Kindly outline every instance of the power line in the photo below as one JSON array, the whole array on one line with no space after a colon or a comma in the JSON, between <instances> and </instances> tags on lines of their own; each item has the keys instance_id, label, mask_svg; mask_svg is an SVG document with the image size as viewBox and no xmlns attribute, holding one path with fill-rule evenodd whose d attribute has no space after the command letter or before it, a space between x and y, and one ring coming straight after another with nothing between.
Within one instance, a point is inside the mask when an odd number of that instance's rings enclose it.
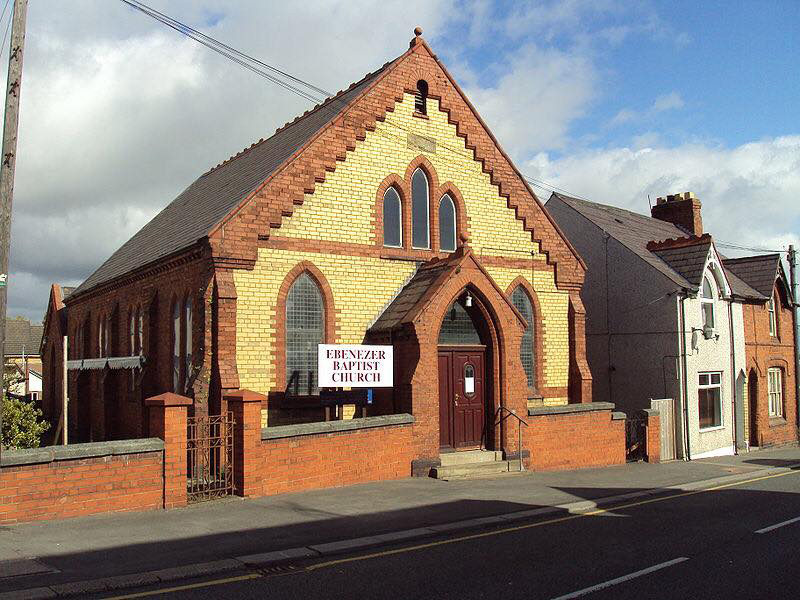
<instances>
[{"instance_id":1,"label":"power line","mask_svg":"<svg viewBox=\"0 0 800 600\"><path fill-rule=\"evenodd\" d=\"M786 248L778 250L774 249L770 249L757 247L750 247L741 245L733 244L721 241L716 241L717 245L728 248L746 251L760 252L771 253L782 253L787 251Z\"/></svg>"},{"instance_id":2,"label":"power line","mask_svg":"<svg viewBox=\"0 0 800 600\"><path fill-rule=\"evenodd\" d=\"M267 79L305 99L318 104L324 102L326 98L336 95L298 77L254 57L195 29L176 19L158 11L137 0L120 0L126 5L158 21L185 36L190 38L247 69ZM559 192L581 199L588 199L528 175L522 174L523 178L532 186L550 193ZM275 76L265 73L263 69L267 69L272 72L308 88L308 92ZM473 157L464 152L439 143L438 145L458 154L472 159ZM384 121L392 126L407 132L410 130L388 120ZM324 98L317 98L318 93Z\"/></svg>"}]
</instances>

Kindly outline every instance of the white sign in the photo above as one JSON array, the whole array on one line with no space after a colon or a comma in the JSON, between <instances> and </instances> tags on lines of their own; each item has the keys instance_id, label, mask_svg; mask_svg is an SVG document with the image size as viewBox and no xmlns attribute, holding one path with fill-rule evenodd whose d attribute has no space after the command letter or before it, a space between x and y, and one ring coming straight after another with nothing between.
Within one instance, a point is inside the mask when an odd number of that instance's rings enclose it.
<instances>
[{"instance_id":1,"label":"white sign","mask_svg":"<svg viewBox=\"0 0 800 600\"><path fill-rule=\"evenodd\" d=\"M318 387L340 387L363 388L393 387L393 347L386 345L337 345L319 344L318 349Z\"/></svg>"}]
</instances>

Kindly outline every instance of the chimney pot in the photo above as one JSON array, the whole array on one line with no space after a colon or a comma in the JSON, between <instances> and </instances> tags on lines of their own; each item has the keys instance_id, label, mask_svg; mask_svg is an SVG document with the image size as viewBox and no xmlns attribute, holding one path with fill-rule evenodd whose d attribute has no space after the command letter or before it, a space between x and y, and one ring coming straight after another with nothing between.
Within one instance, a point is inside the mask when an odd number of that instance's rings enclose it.
<instances>
[{"instance_id":1,"label":"chimney pot","mask_svg":"<svg viewBox=\"0 0 800 600\"><path fill-rule=\"evenodd\" d=\"M699 236L703 234L701 210L701 203L692 192L683 192L662 197L658 197L656 205L651 208L651 217L674 224L692 235Z\"/></svg>"}]
</instances>

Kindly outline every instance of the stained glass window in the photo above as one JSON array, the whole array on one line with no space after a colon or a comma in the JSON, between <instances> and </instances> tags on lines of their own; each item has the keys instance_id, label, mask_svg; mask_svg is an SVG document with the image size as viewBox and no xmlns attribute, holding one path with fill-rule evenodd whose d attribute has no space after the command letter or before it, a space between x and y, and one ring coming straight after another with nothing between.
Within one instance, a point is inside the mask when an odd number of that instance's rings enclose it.
<instances>
[{"instance_id":1,"label":"stained glass window","mask_svg":"<svg viewBox=\"0 0 800 600\"><path fill-rule=\"evenodd\" d=\"M514 290L512 294L512 302L515 307L527 321L528 325L523 335L520 351L521 360L527 376L529 388L535 386L535 350L534 346L535 340L535 329L534 316L532 304L530 299L523 287L519 285Z\"/></svg>"},{"instance_id":2,"label":"stained glass window","mask_svg":"<svg viewBox=\"0 0 800 600\"><path fill-rule=\"evenodd\" d=\"M317 358L318 344L323 343L324 329L324 307L321 293L317 285L307 273L302 273L290 288L286 303L286 375L287 393L295 395L314 395L318 393L317 378Z\"/></svg>"},{"instance_id":3,"label":"stained glass window","mask_svg":"<svg viewBox=\"0 0 800 600\"><path fill-rule=\"evenodd\" d=\"M470 315L462 305L460 301L456 300L451 306L444 317L440 331L438 343L441 345L478 345L482 344L480 336Z\"/></svg>"}]
</instances>

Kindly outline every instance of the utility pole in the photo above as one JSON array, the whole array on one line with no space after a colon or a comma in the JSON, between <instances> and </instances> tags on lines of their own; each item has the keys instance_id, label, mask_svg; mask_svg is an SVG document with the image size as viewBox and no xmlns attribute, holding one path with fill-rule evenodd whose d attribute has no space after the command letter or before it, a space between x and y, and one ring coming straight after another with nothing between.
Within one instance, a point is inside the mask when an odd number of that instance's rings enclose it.
<instances>
[{"instance_id":1,"label":"utility pole","mask_svg":"<svg viewBox=\"0 0 800 600\"><path fill-rule=\"evenodd\" d=\"M5 369L4 347L7 305L7 292L13 189L16 157L19 111L27 10L28 0L14 0L10 46L2 146L2 156L0 156L0 368ZM2 424L2 410L3 402L0 401L0 427Z\"/></svg>"},{"instance_id":2,"label":"utility pole","mask_svg":"<svg viewBox=\"0 0 800 600\"><path fill-rule=\"evenodd\" d=\"M793 245L789 245L788 257L790 272L791 296L793 319L794 341L795 373L795 386L796 420L800 427L800 281L798 281L798 261L797 252Z\"/></svg>"}]
</instances>

